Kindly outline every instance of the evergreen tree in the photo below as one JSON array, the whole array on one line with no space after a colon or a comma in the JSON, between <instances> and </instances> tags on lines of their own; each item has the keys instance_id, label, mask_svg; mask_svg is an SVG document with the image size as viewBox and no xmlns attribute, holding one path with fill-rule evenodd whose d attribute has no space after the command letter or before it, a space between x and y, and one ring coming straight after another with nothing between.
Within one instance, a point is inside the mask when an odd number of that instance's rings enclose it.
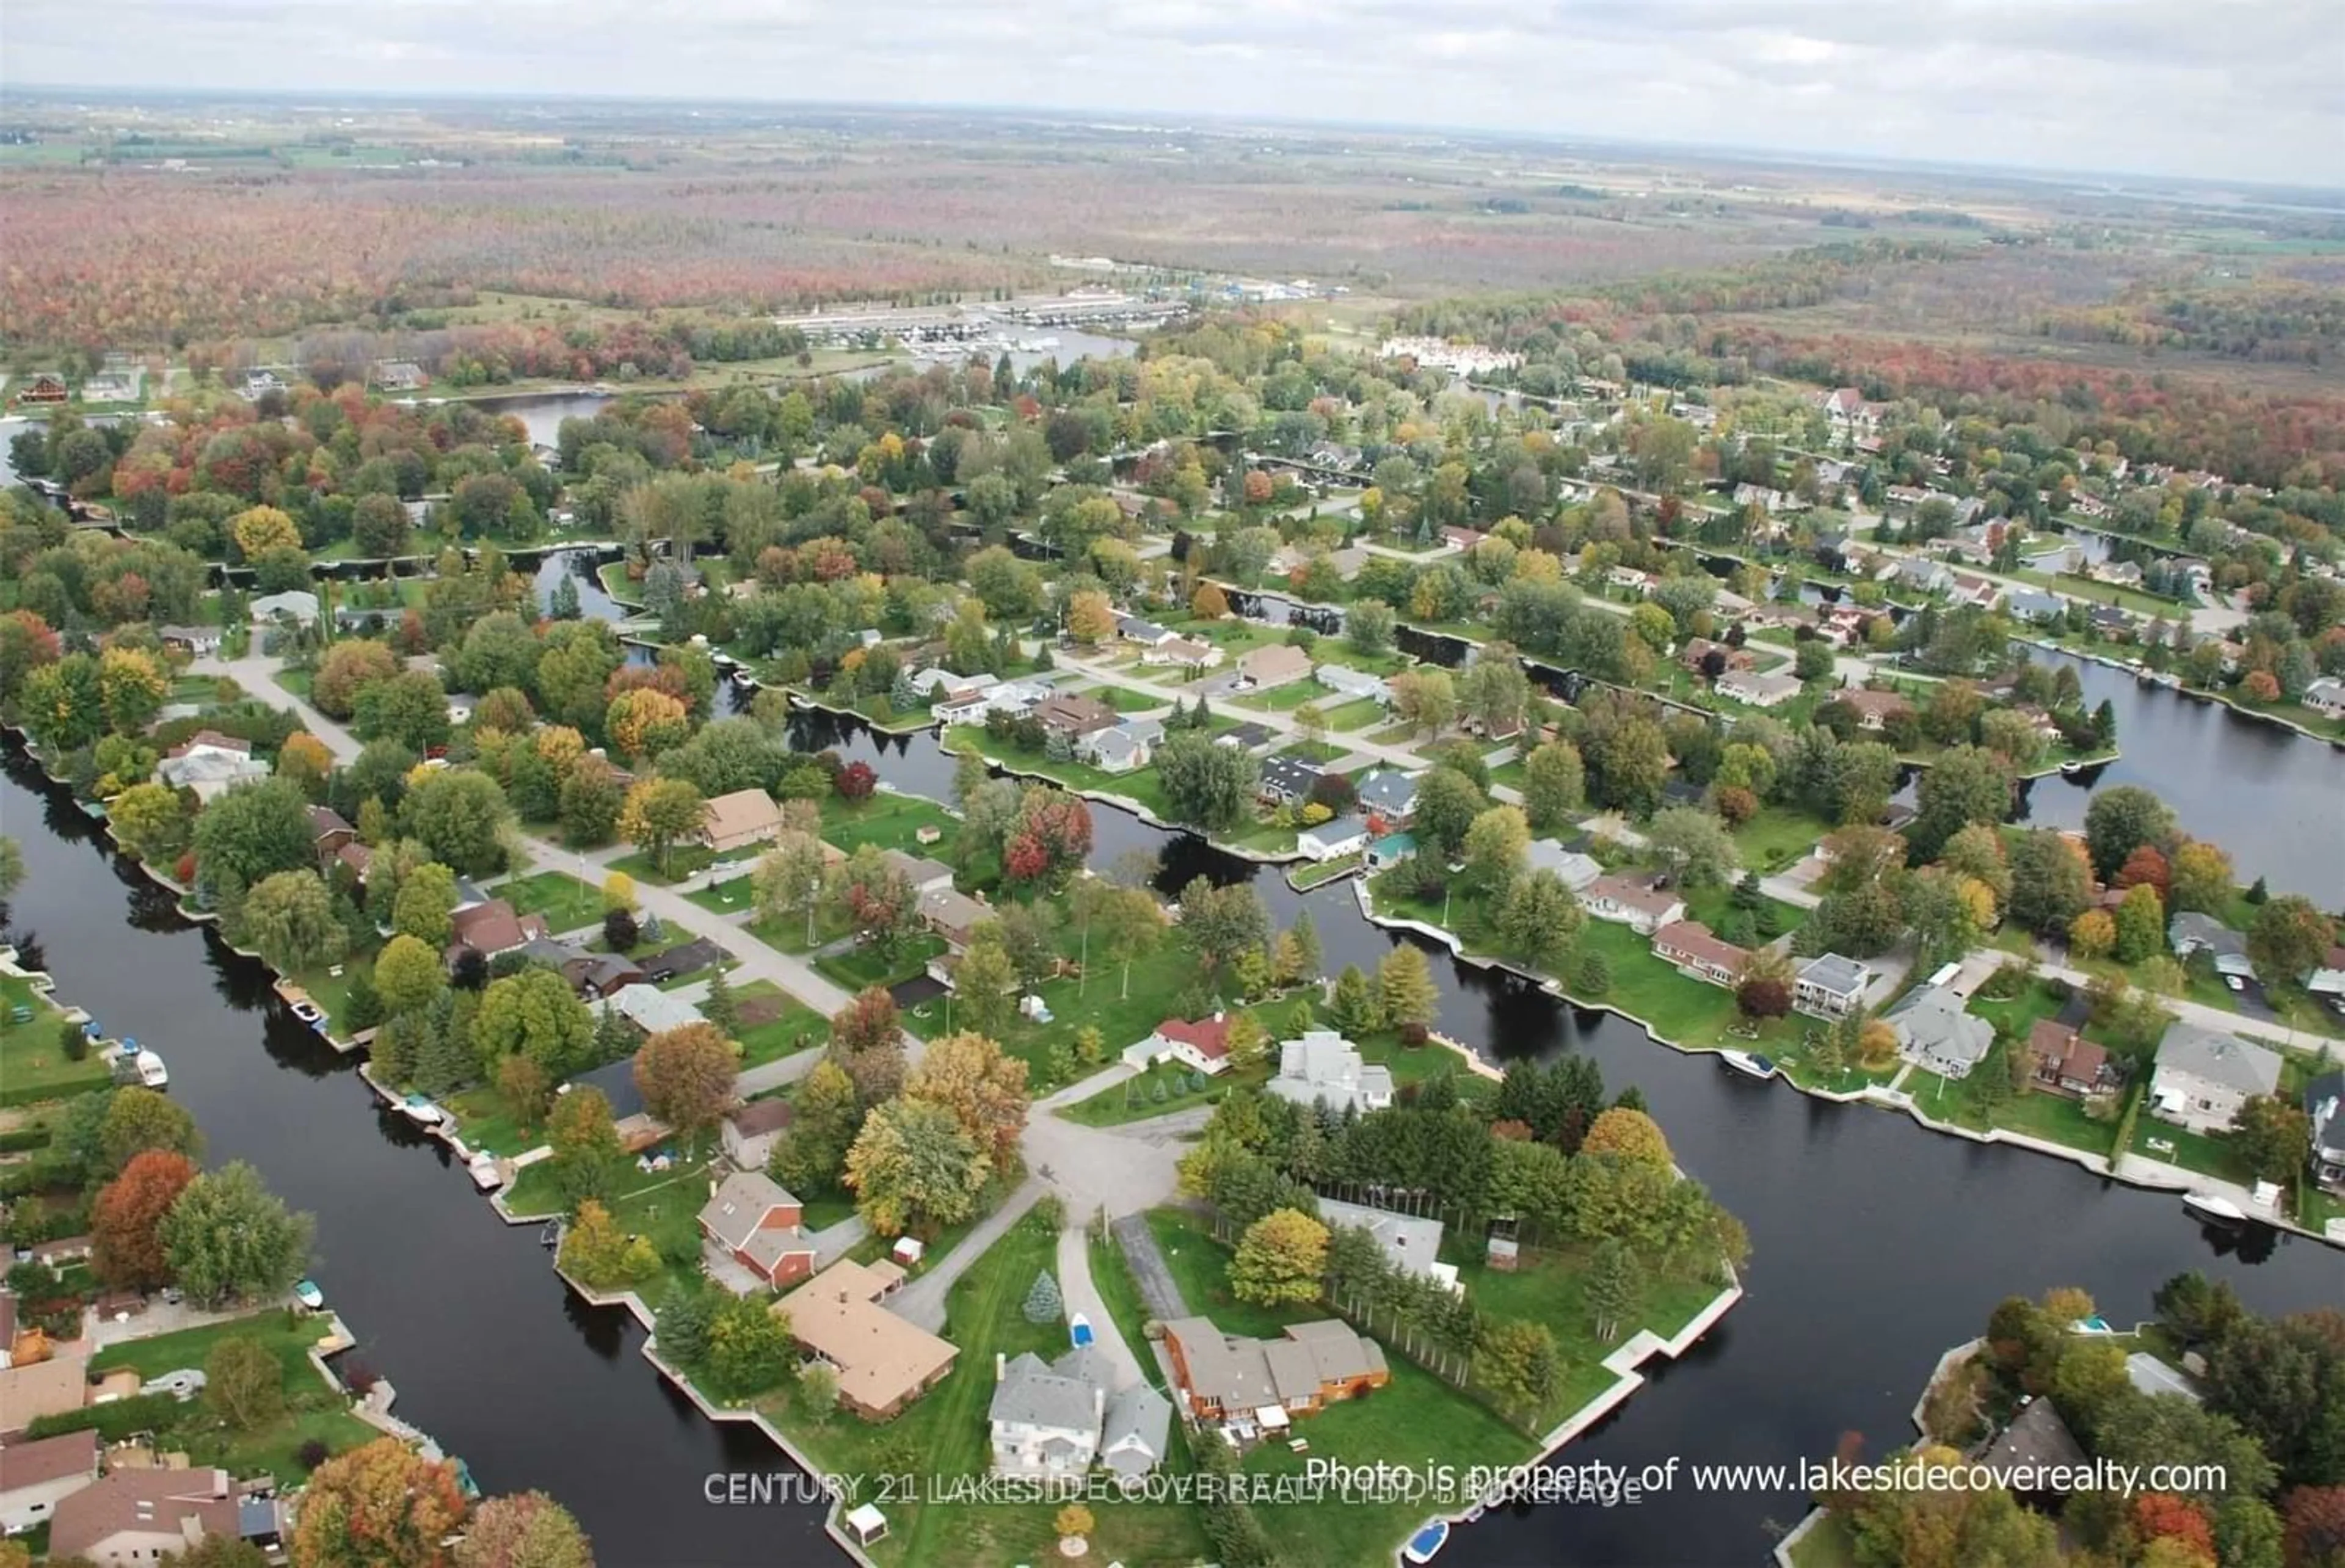
<instances>
[{"instance_id":1,"label":"evergreen tree","mask_svg":"<svg viewBox=\"0 0 2345 1568\"><path fill-rule=\"evenodd\" d=\"M700 1005L700 1011L705 1018L718 1028L727 1039L737 1039L740 1027L739 1004L720 965L712 974L706 994Z\"/></svg>"},{"instance_id":2,"label":"evergreen tree","mask_svg":"<svg viewBox=\"0 0 2345 1568\"><path fill-rule=\"evenodd\" d=\"M1381 1009L1375 993L1365 975L1356 966L1347 965L1338 977L1333 994L1332 1007L1336 1024L1346 1035L1360 1036L1373 1033L1382 1026Z\"/></svg>"},{"instance_id":3,"label":"evergreen tree","mask_svg":"<svg viewBox=\"0 0 2345 1568\"><path fill-rule=\"evenodd\" d=\"M1064 1311L1063 1300L1059 1288L1051 1273L1046 1270L1039 1273L1025 1300L1023 1311L1028 1321L1038 1325L1056 1321L1062 1318Z\"/></svg>"},{"instance_id":4,"label":"evergreen tree","mask_svg":"<svg viewBox=\"0 0 2345 1568\"><path fill-rule=\"evenodd\" d=\"M1592 997L1604 996L1609 990L1612 980L1609 961L1602 953L1592 949L1582 954L1574 966L1570 989L1580 996Z\"/></svg>"},{"instance_id":5,"label":"evergreen tree","mask_svg":"<svg viewBox=\"0 0 2345 1568\"><path fill-rule=\"evenodd\" d=\"M594 1056L598 1063L615 1061L630 1054L631 1037L628 1025L607 1001L597 1015L594 1040Z\"/></svg>"},{"instance_id":6,"label":"evergreen tree","mask_svg":"<svg viewBox=\"0 0 2345 1568\"><path fill-rule=\"evenodd\" d=\"M1298 973L1302 977L1308 978L1319 975L1324 960L1322 947L1307 907L1299 913L1289 933L1294 945Z\"/></svg>"},{"instance_id":7,"label":"evergreen tree","mask_svg":"<svg viewBox=\"0 0 2345 1568\"><path fill-rule=\"evenodd\" d=\"M451 1018L445 1026L431 1027L421 1044L414 1071L414 1082L424 1094L436 1096L450 1092L475 1077L477 1066L460 1030Z\"/></svg>"},{"instance_id":8,"label":"evergreen tree","mask_svg":"<svg viewBox=\"0 0 2345 1568\"><path fill-rule=\"evenodd\" d=\"M582 617L581 597L574 576L565 572L559 579L551 596L549 614L555 621L576 621Z\"/></svg>"},{"instance_id":9,"label":"evergreen tree","mask_svg":"<svg viewBox=\"0 0 2345 1568\"><path fill-rule=\"evenodd\" d=\"M361 965L353 969L348 989L347 1002L341 1022L346 1028L355 1032L375 1027L382 1022L384 1011L381 997L373 986L371 966Z\"/></svg>"},{"instance_id":10,"label":"evergreen tree","mask_svg":"<svg viewBox=\"0 0 2345 1568\"><path fill-rule=\"evenodd\" d=\"M1627 1245L1617 1238L1609 1238L1598 1245L1586 1287L1586 1302L1597 1339L1608 1343L1617 1339L1642 1309L1645 1283L1641 1268Z\"/></svg>"}]
</instances>

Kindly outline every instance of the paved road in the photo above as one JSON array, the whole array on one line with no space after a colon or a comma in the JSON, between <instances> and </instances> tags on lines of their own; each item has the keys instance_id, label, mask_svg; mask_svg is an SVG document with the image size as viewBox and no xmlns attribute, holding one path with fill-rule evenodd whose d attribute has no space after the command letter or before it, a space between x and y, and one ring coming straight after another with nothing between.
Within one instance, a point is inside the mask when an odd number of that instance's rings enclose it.
<instances>
[{"instance_id":1,"label":"paved road","mask_svg":"<svg viewBox=\"0 0 2345 1568\"><path fill-rule=\"evenodd\" d=\"M1093 1328L1094 1347L1116 1371L1110 1387L1116 1390L1143 1381L1142 1366L1096 1287L1091 1271L1088 1238L1081 1224L1071 1224L1060 1233L1057 1258L1058 1277L1069 1316L1081 1313Z\"/></svg>"},{"instance_id":2,"label":"paved road","mask_svg":"<svg viewBox=\"0 0 2345 1568\"><path fill-rule=\"evenodd\" d=\"M1143 1216L1134 1214L1114 1219L1112 1230L1134 1276L1135 1282L1152 1316L1162 1322L1189 1315L1188 1308Z\"/></svg>"},{"instance_id":3,"label":"paved road","mask_svg":"<svg viewBox=\"0 0 2345 1568\"><path fill-rule=\"evenodd\" d=\"M2184 998L2159 997L2159 1005L2183 1020L2205 1028L2309 1050L2317 1049L2325 1043L2334 1047L2334 1042L2316 1035L2294 1029L2282 1021L2254 1018ZM2062 978L2081 990L2093 978L2084 971L2038 958L2037 970L2044 976Z\"/></svg>"},{"instance_id":4,"label":"paved road","mask_svg":"<svg viewBox=\"0 0 2345 1568\"><path fill-rule=\"evenodd\" d=\"M1046 1184L1030 1175L1000 1206L972 1228L944 1259L933 1260L893 1299L893 1311L934 1333L944 1328L947 1299L951 1285L1042 1197Z\"/></svg>"}]
</instances>

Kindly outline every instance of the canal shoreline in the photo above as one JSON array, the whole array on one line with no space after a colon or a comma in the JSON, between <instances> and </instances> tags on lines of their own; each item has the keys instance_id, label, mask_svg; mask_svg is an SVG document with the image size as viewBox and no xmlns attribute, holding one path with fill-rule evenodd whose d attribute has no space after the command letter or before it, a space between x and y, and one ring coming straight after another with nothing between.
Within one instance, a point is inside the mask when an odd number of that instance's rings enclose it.
<instances>
[{"instance_id":1,"label":"canal shoreline","mask_svg":"<svg viewBox=\"0 0 2345 1568\"><path fill-rule=\"evenodd\" d=\"M2345 736L2322 734L2289 717L2267 710L2248 706L2228 695L2185 684L2164 687L2180 696L2207 704L2226 707L2240 717L2288 730L2303 738L2345 751ZM2122 661L2096 652L2082 651L2029 636L2016 639L2036 648L2099 665L2138 680L2144 666Z\"/></svg>"},{"instance_id":2,"label":"canal shoreline","mask_svg":"<svg viewBox=\"0 0 2345 1568\"><path fill-rule=\"evenodd\" d=\"M974 748L960 751L949 744L942 726L937 726L936 744L942 754L957 758L970 754L1007 775L1039 780L1084 798L1121 810L1158 831L1178 835L1196 835L1220 853L1263 866L1276 867L1310 860L1297 849L1281 854L1251 850L1219 840L1192 826L1162 821L1145 806L1131 797L1095 789L1071 785L1051 774L999 761Z\"/></svg>"},{"instance_id":3,"label":"canal shoreline","mask_svg":"<svg viewBox=\"0 0 2345 1568\"><path fill-rule=\"evenodd\" d=\"M1861 1104L1904 1113L1925 1130L1988 1146L2005 1146L2072 1162L2094 1175L2147 1191L2224 1197L2239 1203L2256 1223L2345 1251L2345 1233L2333 1235L2309 1229L2291 1219L2260 1213L2245 1201L2246 1191L2228 1183L2180 1172L2171 1180L2120 1168L2120 1160L2000 1128L1974 1129L1934 1118L1922 1109L1913 1095L1879 1085L1844 1092L1808 1087L1778 1074L1796 1092L1835 1104ZM1379 927L1419 935L1443 945L1458 962L1529 981L1567 1006L1606 1012L1639 1027L1652 1041L1688 1057L1719 1057L1721 1048L1692 1045L1671 1038L1645 1019L1610 1001L1583 1001L1571 996L1556 978L1496 957L1471 953L1455 934L1424 922L1378 913L1365 877L1352 885L1363 917ZM1444 1039L1452 1048L1466 1052L1465 1047Z\"/></svg>"}]
</instances>

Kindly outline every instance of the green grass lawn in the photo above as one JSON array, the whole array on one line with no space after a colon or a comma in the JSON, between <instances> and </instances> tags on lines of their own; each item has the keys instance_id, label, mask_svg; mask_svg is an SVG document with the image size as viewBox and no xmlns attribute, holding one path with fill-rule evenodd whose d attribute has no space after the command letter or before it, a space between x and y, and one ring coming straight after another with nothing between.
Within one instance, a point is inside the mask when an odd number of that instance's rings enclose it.
<instances>
[{"instance_id":1,"label":"green grass lawn","mask_svg":"<svg viewBox=\"0 0 2345 1568\"><path fill-rule=\"evenodd\" d=\"M1061 1047L1071 1059L1078 1034L1087 1026L1101 1030L1103 1061L1112 1061L1123 1048L1151 1034L1162 1020L1177 1013L1182 994L1198 978L1196 961L1178 936L1168 938L1156 953L1130 966L1128 996L1122 967L1096 956L1089 976L1060 976L1033 988L1052 1014L1052 1021L1043 1025L1018 1016L996 1036L1005 1050L1030 1063L1030 1084L1038 1094L1095 1069L1095 1065L1071 1060L1069 1073L1058 1073L1053 1064ZM925 1039L946 1033L947 1011L943 998L923 1004L906 1017L906 1026ZM1059 933L1060 950L1071 959L1080 949L1080 934L1061 927Z\"/></svg>"},{"instance_id":2,"label":"green grass lawn","mask_svg":"<svg viewBox=\"0 0 2345 1568\"><path fill-rule=\"evenodd\" d=\"M1135 802L1166 822L1175 819L1173 810L1153 766L1145 766L1122 774L1111 774L1081 763L1052 761L1038 751L1027 752L1007 743L994 741L980 724L948 728L942 742L945 750L956 754L972 750L1011 772L1050 779L1071 789L1112 794Z\"/></svg>"},{"instance_id":3,"label":"green grass lawn","mask_svg":"<svg viewBox=\"0 0 2345 1568\"><path fill-rule=\"evenodd\" d=\"M1120 713L1133 713L1166 707L1169 700L1165 696L1136 692L1122 686L1101 684L1081 689L1081 694L1091 697L1108 705Z\"/></svg>"},{"instance_id":4,"label":"green grass lawn","mask_svg":"<svg viewBox=\"0 0 2345 1568\"><path fill-rule=\"evenodd\" d=\"M1365 862L1365 852L1355 852L1297 870L1291 875L1290 883L1299 890L1307 890L1358 869Z\"/></svg>"},{"instance_id":5,"label":"green grass lawn","mask_svg":"<svg viewBox=\"0 0 2345 1568\"><path fill-rule=\"evenodd\" d=\"M1731 831L1744 866L1769 875L1803 858L1819 840L1832 830L1830 824L1803 812L1778 804L1763 805L1754 816Z\"/></svg>"},{"instance_id":6,"label":"green grass lawn","mask_svg":"<svg viewBox=\"0 0 2345 1568\"><path fill-rule=\"evenodd\" d=\"M550 931L557 935L600 924L604 911L600 890L564 872L546 871L506 882L493 890L510 902L518 915L543 914Z\"/></svg>"},{"instance_id":7,"label":"green grass lawn","mask_svg":"<svg viewBox=\"0 0 2345 1568\"><path fill-rule=\"evenodd\" d=\"M1324 702L1335 694L1329 690L1310 680L1297 680L1264 691L1251 693L1230 699L1233 705L1256 711L1274 712L1291 712L1316 700Z\"/></svg>"},{"instance_id":8,"label":"green grass lawn","mask_svg":"<svg viewBox=\"0 0 2345 1568\"><path fill-rule=\"evenodd\" d=\"M722 916L751 909L754 905L751 879L746 875L710 884L684 895L687 900L702 909Z\"/></svg>"},{"instance_id":9,"label":"green grass lawn","mask_svg":"<svg viewBox=\"0 0 2345 1568\"><path fill-rule=\"evenodd\" d=\"M2148 1159L2163 1161L2180 1168L2245 1186L2252 1185L2253 1178L2228 1137L2197 1133L2144 1113L2137 1118L2129 1151ZM2171 1145L2171 1151L2149 1147L2153 1139Z\"/></svg>"},{"instance_id":10,"label":"green grass lawn","mask_svg":"<svg viewBox=\"0 0 2345 1568\"><path fill-rule=\"evenodd\" d=\"M1122 1125L1216 1102L1238 1087L1258 1087L1269 1078L1276 1057L1274 1049L1250 1067L1233 1066L1206 1078L1202 1088L1183 1088L1175 1080L1183 1075L1174 1063L1157 1064L1057 1113L1088 1126ZM1496 1087L1447 1049L1437 1046L1405 1047L1395 1031L1385 1031L1354 1039L1365 1063L1387 1067L1397 1085L1418 1083L1447 1072L1455 1076L1461 1098L1474 1099ZM1262 1022L1271 1042L1294 1036L1297 1027L1294 999L1278 999L1258 1005L1250 1011ZM1332 1016L1324 1006L1313 1005L1313 1027L1335 1027ZM1161 1080L1166 1088L1164 1100L1156 1100L1153 1087Z\"/></svg>"},{"instance_id":11,"label":"green grass lawn","mask_svg":"<svg viewBox=\"0 0 2345 1568\"><path fill-rule=\"evenodd\" d=\"M609 870L623 872L638 881L657 885L665 885L686 879L714 864L715 854L705 846L695 845L676 845L668 851L666 869L663 870L658 858L646 852L636 851L610 863Z\"/></svg>"},{"instance_id":12,"label":"green grass lawn","mask_svg":"<svg viewBox=\"0 0 2345 1568\"><path fill-rule=\"evenodd\" d=\"M865 844L934 859L944 859L959 831L959 821L938 804L919 796L879 790L859 802L849 802L835 794L822 801L821 835L826 841L850 855ZM936 828L939 837L924 845L917 835L926 828Z\"/></svg>"},{"instance_id":13,"label":"green grass lawn","mask_svg":"<svg viewBox=\"0 0 2345 1568\"><path fill-rule=\"evenodd\" d=\"M1296 739L1272 754L1294 758L1323 766L1345 754L1348 748L1325 742Z\"/></svg>"},{"instance_id":14,"label":"green grass lawn","mask_svg":"<svg viewBox=\"0 0 2345 1568\"><path fill-rule=\"evenodd\" d=\"M763 1024L745 1024L740 1032L744 1067L759 1066L807 1048L818 1048L827 1041L828 1021L821 1015L769 981L759 980L736 991L736 999L746 1009L759 1002L777 999L784 1006L777 1015Z\"/></svg>"},{"instance_id":15,"label":"green grass lawn","mask_svg":"<svg viewBox=\"0 0 2345 1568\"><path fill-rule=\"evenodd\" d=\"M922 973L928 961L948 950L942 938L925 934L898 944L891 956L872 946L859 946L844 953L827 956L815 961L817 972L852 992L873 986L888 986Z\"/></svg>"},{"instance_id":16,"label":"green grass lawn","mask_svg":"<svg viewBox=\"0 0 2345 1568\"><path fill-rule=\"evenodd\" d=\"M74 1095L103 1087L111 1080L108 1067L98 1058L94 1042L79 1061L70 1057L61 1042L63 1014L25 979L0 979L0 1103L18 1104ZM15 1008L30 1007L31 1020L20 1024L12 1020Z\"/></svg>"},{"instance_id":17,"label":"green grass lawn","mask_svg":"<svg viewBox=\"0 0 2345 1568\"><path fill-rule=\"evenodd\" d=\"M441 1104L457 1118L456 1132L469 1147L509 1158L543 1143L543 1127L525 1129L515 1108L493 1085L481 1085L443 1098Z\"/></svg>"},{"instance_id":18,"label":"green grass lawn","mask_svg":"<svg viewBox=\"0 0 2345 1568\"><path fill-rule=\"evenodd\" d=\"M1488 770L1491 784L1495 786L1503 785L1521 791L1527 778L1527 771L1521 760L1509 760Z\"/></svg>"},{"instance_id":19,"label":"green grass lawn","mask_svg":"<svg viewBox=\"0 0 2345 1568\"><path fill-rule=\"evenodd\" d=\"M1348 733L1366 728L1385 719L1388 711L1386 706L1371 697L1352 700L1326 710L1327 726L1332 733Z\"/></svg>"},{"instance_id":20,"label":"green grass lawn","mask_svg":"<svg viewBox=\"0 0 2345 1568\"><path fill-rule=\"evenodd\" d=\"M286 977L307 991L311 1000L324 1011L330 1023L337 1027L348 1011L350 978L361 967L371 967L380 949L372 948L347 955L339 964L314 966Z\"/></svg>"}]
</instances>

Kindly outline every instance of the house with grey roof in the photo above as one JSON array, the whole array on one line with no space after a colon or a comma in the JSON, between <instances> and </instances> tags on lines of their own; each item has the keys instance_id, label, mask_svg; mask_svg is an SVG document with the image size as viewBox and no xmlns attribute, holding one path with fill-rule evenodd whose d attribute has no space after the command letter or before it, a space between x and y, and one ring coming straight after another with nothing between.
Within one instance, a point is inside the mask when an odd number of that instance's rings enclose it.
<instances>
[{"instance_id":1,"label":"house with grey roof","mask_svg":"<svg viewBox=\"0 0 2345 1568\"><path fill-rule=\"evenodd\" d=\"M1329 1199L1318 1199L1319 1218L1330 1228L1348 1228L1366 1230L1389 1261L1401 1270L1428 1278L1452 1292L1463 1291L1457 1265L1439 1261L1438 1253L1445 1225L1438 1219L1400 1213Z\"/></svg>"},{"instance_id":2,"label":"house with grey roof","mask_svg":"<svg viewBox=\"0 0 2345 1568\"><path fill-rule=\"evenodd\" d=\"M2201 1134L2228 1131L2246 1099L2278 1092L2283 1063L2278 1052L2228 1033L2206 1029L2178 1019L2168 1026L2159 1042L2149 1092L2149 1109L2161 1118Z\"/></svg>"},{"instance_id":3,"label":"house with grey roof","mask_svg":"<svg viewBox=\"0 0 2345 1568\"><path fill-rule=\"evenodd\" d=\"M1110 1396L1102 1422L1097 1462L1126 1480L1146 1474L1162 1462L1169 1438L1172 1405L1164 1396L1142 1381L1127 1386Z\"/></svg>"},{"instance_id":4,"label":"house with grey roof","mask_svg":"<svg viewBox=\"0 0 2345 1568\"><path fill-rule=\"evenodd\" d=\"M2345 1193L2345 1070L2315 1077L2306 1086L2302 1098L2309 1124L2310 1169L2318 1184L2330 1192Z\"/></svg>"},{"instance_id":5,"label":"house with grey roof","mask_svg":"<svg viewBox=\"0 0 2345 1568\"><path fill-rule=\"evenodd\" d=\"M1796 1010L1821 1017L1842 1018L1860 1002L1871 977L1870 971L1860 962L1834 953L1826 953L1808 961L1795 976L1793 1005Z\"/></svg>"},{"instance_id":6,"label":"house with grey roof","mask_svg":"<svg viewBox=\"0 0 2345 1568\"><path fill-rule=\"evenodd\" d=\"M1072 1349L1052 1364L1028 1351L1010 1361L996 1354L997 1384L989 1410L993 1471L999 1474L1030 1476L1072 1476L1088 1472L1097 1455L1106 1411L1108 1371L1093 1350Z\"/></svg>"},{"instance_id":7,"label":"house with grey roof","mask_svg":"<svg viewBox=\"0 0 2345 1568\"><path fill-rule=\"evenodd\" d=\"M288 619L305 626L314 626L319 619L319 602L317 593L310 590L292 590L277 593L259 596L248 602L248 612L254 625L264 625L279 619Z\"/></svg>"},{"instance_id":8,"label":"house with grey roof","mask_svg":"<svg viewBox=\"0 0 2345 1568\"><path fill-rule=\"evenodd\" d=\"M1388 683L1382 677L1344 665L1322 663L1313 672L1317 683L1345 701L1366 698L1387 705L1392 698Z\"/></svg>"},{"instance_id":9,"label":"house with grey roof","mask_svg":"<svg viewBox=\"0 0 2345 1568\"><path fill-rule=\"evenodd\" d=\"M1282 1042L1279 1073L1265 1085L1269 1092L1300 1106L1324 1105L1337 1114L1352 1108L1364 1113L1389 1107L1393 1102L1393 1077L1387 1067L1365 1064L1357 1048L1341 1035L1330 1030L1313 1030L1297 1038Z\"/></svg>"},{"instance_id":10,"label":"house with grey roof","mask_svg":"<svg viewBox=\"0 0 2345 1568\"><path fill-rule=\"evenodd\" d=\"M2254 968L2247 956L2244 936L2198 910L2175 913L2168 926L2168 942L2176 956L2186 959L2197 953L2207 952L2218 974L2247 979L2257 977Z\"/></svg>"},{"instance_id":11,"label":"house with grey roof","mask_svg":"<svg viewBox=\"0 0 2345 1568\"><path fill-rule=\"evenodd\" d=\"M1576 895L1603 875L1600 864L1586 854L1567 848L1556 837L1535 839L1528 845L1525 855L1525 871L1547 870L1554 873Z\"/></svg>"},{"instance_id":12,"label":"house with grey roof","mask_svg":"<svg viewBox=\"0 0 2345 1568\"><path fill-rule=\"evenodd\" d=\"M1298 832L1296 845L1297 851L1315 861L1327 861L1365 850L1369 835L1365 821L1357 815L1343 815Z\"/></svg>"},{"instance_id":13,"label":"house with grey roof","mask_svg":"<svg viewBox=\"0 0 2345 1568\"><path fill-rule=\"evenodd\" d=\"M1914 990L1883 1016L1897 1035L1901 1057L1948 1079L1962 1080L1985 1058L1994 1043L1994 1027L1985 1019L1966 1013L1963 997L1944 986L1926 985Z\"/></svg>"},{"instance_id":14,"label":"house with grey roof","mask_svg":"<svg viewBox=\"0 0 2345 1568\"><path fill-rule=\"evenodd\" d=\"M2042 624L2060 620L2065 616L2065 603L2055 595L2038 589L2017 586L2007 591L2005 602L2005 611L2013 619L2025 622Z\"/></svg>"},{"instance_id":15,"label":"house with grey roof","mask_svg":"<svg viewBox=\"0 0 2345 1568\"><path fill-rule=\"evenodd\" d=\"M1154 747L1162 742L1164 731L1161 722L1153 719L1125 719L1113 726L1080 738L1075 743L1077 757L1107 773L1121 774L1144 766L1152 760Z\"/></svg>"},{"instance_id":16,"label":"house with grey roof","mask_svg":"<svg viewBox=\"0 0 2345 1568\"><path fill-rule=\"evenodd\" d=\"M1416 799L1418 776L1384 768L1360 783L1355 789L1355 798L1361 809L1381 818L1387 823L1405 823L1413 814Z\"/></svg>"}]
</instances>

